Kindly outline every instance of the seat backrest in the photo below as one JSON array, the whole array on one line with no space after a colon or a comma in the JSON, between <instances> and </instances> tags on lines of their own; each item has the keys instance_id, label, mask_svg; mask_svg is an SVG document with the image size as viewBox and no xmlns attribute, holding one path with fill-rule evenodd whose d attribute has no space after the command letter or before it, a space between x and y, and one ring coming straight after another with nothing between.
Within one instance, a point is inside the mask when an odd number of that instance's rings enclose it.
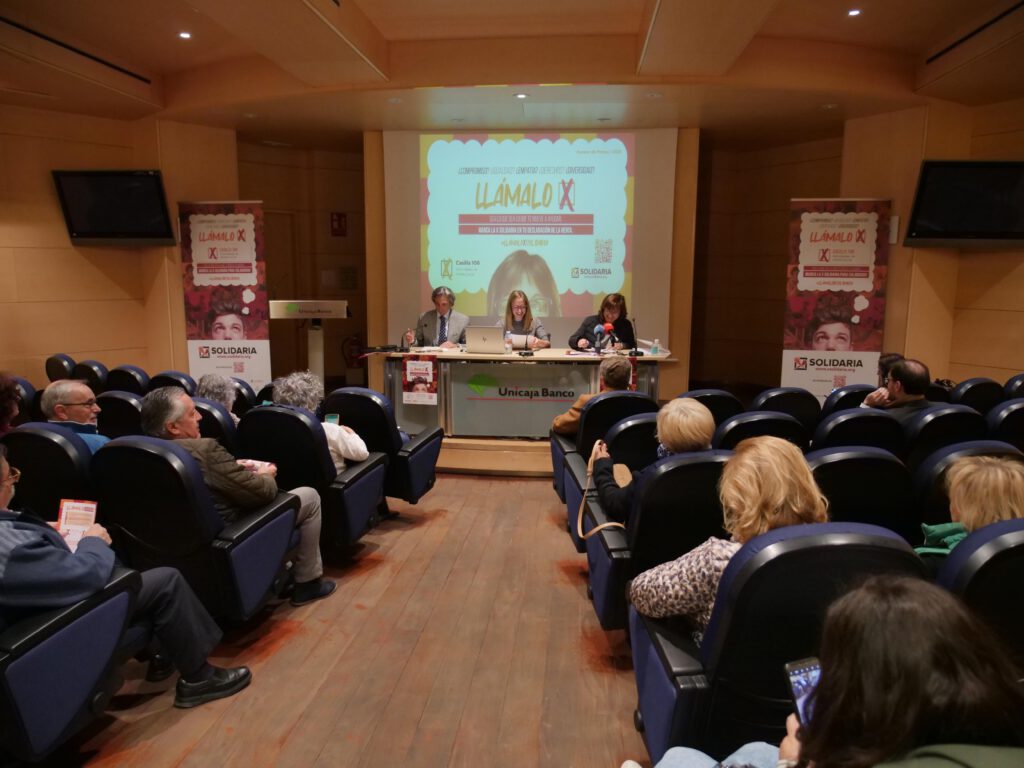
<instances>
[{"instance_id":1,"label":"seat backrest","mask_svg":"<svg viewBox=\"0 0 1024 768\"><path fill-rule=\"evenodd\" d=\"M880 410L859 407L839 411L824 417L815 430L811 445L813 449L843 446L870 446L880 448L899 455L902 451L904 442L902 425L890 415Z\"/></svg>"},{"instance_id":2,"label":"seat backrest","mask_svg":"<svg viewBox=\"0 0 1024 768\"><path fill-rule=\"evenodd\" d=\"M277 480L279 487L285 489L309 485L322 493L334 482L336 471L322 426L312 413L302 408L277 404L252 408L241 420L238 427L239 452L245 457L274 462L277 466Z\"/></svg>"},{"instance_id":3,"label":"seat backrest","mask_svg":"<svg viewBox=\"0 0 1024 768\"><path fill-rule=\"evenodd\" d=\"M605 439L610 456L615 463L627 465L631 471L638 471L651 464L657 459L658 440L657 435L657 413L644 413L625 418L615 424L608 430Z\"/></svg>"},{"instance_id":4,"label":"seat backrest","mask_svg":"<svg viewBox=\"0 0 1024 768\"><path fill-rule=\"evenodd\" d=\"M758 739L772 739L792 708L782 667L788 662L815 654L826 609L836 598L870 575L886 573L923 577L925 568L908 544L893 532L874 526L845 523L818 523L780 528L749 540L731 559L720 581L711 618L699 652L711 688L706 737L701 746L713 754L728 752L730 744Z\"/></svg>"},{"instance_id":5,"label":"seat backrest","mask_svg":"<svg viewBox=\"0 0 1024 768\"><path fill-rule=\"evenodd\" d=\"M611 391L601 393L587 401L581 412L580 423L576 438L577 452L588 458L597 439L604 439L611 426L626 417L642 413L649 413L658 411L657 403L646 394L629 391Z\"/></svg>"},{"instance_id":6,"label":"seat backrest","mask_svg":"<svg viewBox=\"0 0 1024 768\"><path fill-rule=\"evenodd\" d=\"M697 400L707 407L711 412L716 426L720 424L730 417L741 413L744 409L740 400L734 395L726 390L710 388L686 391L678 397L689 397Z\"/></svg>"},{"instance_id":7,"label":"seat backrest","mask_svg":"<svg viewBox=\"0 0 1024 768\"><path fill-rule=\"evenodd\" d=\"M728 537L722 526L722 510L718 492L718 484L725 464L732 455L731 451L710 450L699 452L673 455L657 461L642 472L636 481L637 486L628 520L627 538L632 554L630 570L634 574L679 557L713 536Z\"/></svg>"},{"instance_id":8,"label":"seat backrest","mask_svg":"<svg viewBox=\"0 0 1024 768\"><path fill-rule=\"evenodd\" d=\"M11 504L13 509L31 511L40 518L52 521L57 519L61 499L94 500L95 496L90 474L91 451L81 437L66 427L44 422L28 422L0 438L7 448L9 464L21 470L22 476Z\"/></svg>"},{"instance_id":9,"label":"seat backrest","mask_svg":"<svg viewBox=\"0 0 1024 768\"><path fill-rule=\"evenodd\" d=\"M196 410L200 412L201 418L199 425L201 436L216 439L229 452L233 454L238 453L237 432L235 423L227 409L220 403L203 397L195 397L193 400Z\"/></svg>"},{"instance_id":10,"label":"seat backrest","mask_svg":"<svg viewBox=\"0 0 1024 768\"><path fill-rule=\"evenodd\" d=\"M989 411L986 420L989 431L988 435L991 439L1003 441L1011 444L1024 451L1024 397L1004 401Z\"/></svg>"},{"instance_id":11,"label":"seat backrest","mask_svg":"<svg viewBox=\"0 0 1024 768\"><path fill-rule=\"evenodd\" d=\"M876 389L870 384L850 384L833 390L826 398L822 406L821 415L822 419L838 411L859 407L869 393Z\"/></svg>"},{"instance_id":12,"label":"seat backrest","mask_svg":"<svg viewBox=\"0 0 1024 768\"><path fill-rule=\"evenodd\" d=\"M236 392L236 396L232 408L232 412L240 418L247 411L259 403L256 398L256 394L249 382L243 379L236 377L232 377L231 380Z\"/></svg>"},{"instance_id":13,"label":"seat backrest","mask_svg":"<svg viewBox=\"0 0 1024 768\"><path fill-rule=\"evenodd\" d=\"M808 443L808 432L797 418L785 413L768 411L749 411L730 418L717 427L712 440L712 448L732 450L743 440L752 437L768 435L783 438L795 444L802 450L806 450Z\"/></svg>"},{"instance_id":14,"label":"seat backrest","mask_svg":"<svg viewBox=\"0 0 1024 768\"><path fill-rule=\"evenodd\" d=\"M915 502L921 522L929 524L950 522L949 500L946 484L946 473L951 464L961 458L972 456L997 456L1024 459L1024 453L1010 444L993 440L975 440L956 444L939 449L926 458L913 474L913 487Z\"/></svg>"},{"instance_id":15,"label":"seat backrest","mask_svg":"<svg viewBox=\"0 0 1024 768\"><path fill-rule=\"evenodd\" d=\"M273 382L268 382L256 393L254 401L255 405L269 404L274 401L273 388Z\"/></svg>"},{"instance_id":16,"label":"seat backrest","mask_svg":"<svg viewBox=\"0 0 1024 768\"><path fill-rule=\"evenodd\" d=\"M129 566L140 570L161 565L173 565L183 571L192 586L196 583L186 569L194 575L203 571L211 540L225 525L214 506L199 465L186 450L171 441L145 436L129 436L116 439L100 448L92 458L92 473L98 497L100 522L108 528L120 553L127 557Z\"/></svg>"},{"instance_id":17,"label":"seat backrest","mask_svg":"<svg viewBox=\"0 0 1024 768\"><path fill-rule=\"evenodd\" d=\"M352 428L363 440L370 452L383 452L392 457L402 447L402 439L397 426L392 405L387 397L373 390L360 387L344 387L333 391L325 399L323 409L324 414L339 414L339 423Z\"/></svg>"},{"instance_id":18,"label":"seat backrest","mask_svg":"<svg viewBox=\"0 0 1024 768\"><path fill-rule=\"evenodd\" d=\"M152 391L159 388L170 386L175 386L183 389L191 396L195 395L197 387L197 382L188 374L180 371L168 370L156 374L151 377L149 389Z\"/></svg>"},{"instance_id":19,"label":"seat backrest","mask_svg":"<svg viewBox=\"0 0 1024 768\"><path fill-rule=\"evenodd\" d=\"M807 390L799 387L779 387L766 390L754 398L750 411L769 411L780 412L789 414L798 420L809 434L813 431L821 417L821 404L816 396Z\"/></svg>"},{"instance_id":20,"label":"seat backrest","mask_svg":"<svg viewBox=\"0 0 1024 768\"><path fill-rule=\"evenodd\" d=\"M133 365L119 365L107 374L107 389L131 393L142 397L150 390L150 377L141 367Z\"/></svg>"},{"instance_id":21,"label":"seat backrest","mask_svg":"<svg viewBox=\"0 0 1024 768\"><path fill-rule=\"evenodd\" d=\"M905 449L906 463L913 472L931 454L943 447L963 442L984 439L987 434L987 425L983 417L974 409L958 404L942 404L925 409L904 424Z\"/></svg>"},{"instance_id":22,"label":"seat backrest","mask_svg":"<svg viewBox=\"0 0 1024 768\"><path fill-rule=\"evenodd\" d=\"M1024 519L1013 519L988 525L973 532L954 547L940 568L936 578L937 583L960 597L1001 634L1019 662L1024 662L1024 612L1020 609L1024 598Z\"/></svg>"},{"instance_id":23,"label":"seat backrest","mask_svg":"<svg viewBox=\"0 0 1024 768\"><path fill-rule=\"evenodd\" d=\"M1004 399L1004 386L989 377L974 377L961 382L950 392L950 402L969 406L983 415L987 413Z\"/></svg>"},{"instance_id":24,"label":"seat backrest","mask_svg":"<svg viewBox=\"0 0 1024 768\"><path fill-rule=\"evenodd\" d=\"M920 543L922 536L912 490L911 476L904 464L889 451L872 447L833 447L809 452L806 459L820 489L829 501L828 515L831 522L852 522L879 525L897 533L913 544Z\"/></svg>"},{"instance_id":25,"label":"seat backrest","mask_svg":"<svg viewBox=\"0 0 1024 768\"><path fill-rule=\"evenodd\" d=\"M1004 385L1004 399L1009 400L1019 398L1024 398L1024 373L1020 373L1009 378Z\"/></svg>"},{"instance_id":26,"label":"seat backrest","mask_svg":"<svg viewBox=\"0 0 1024 768\"><path fill-rule=\"evenodd\" d=\"M98 431L103 435L112 439L123 436L143 434L141 423L141 416L142 398L136 394L124 391L106 391L97 396L97 403L101 409L98 415Z\"/></svg>"},{"instance_id":27,"label":"seat backrest","mask_svg":"<svg viewBox=\"0 0 1024 768\"><path fill-rule=\"evenodd\" d=\"M17 426L35 420L32 414L32 410L36 397L36 391L33 385L28 380L18 376L11 376L18 391L18 397L17 402L19 414L11 421L11 426Z\"/></svg>"},{"instance_id":28,"label":"seat backrest","mask_svg":"<svg viewBox=\"0 0 1024 768\"><path fill-rule=\"evenodd\" d=\"M45 363L45 368L46 374L50 382L71 378L75 363L74 359L68 355L63 353L59 353L49 356Z\"/></svg>"},{"instance_id":29,"label":"seat backrest","mask_svg":"<svg viewBox=\"0 0 1024 768\"><path fill-rule=\"evenodd\" d=\"M927 387L925 394L926 399L934 403L947 403L951 402L951 394L952 390L935 382L930 382Z\"/></svg>"},{"instance_id":30,"label":"seat backrest","mask_svg":"<svg viewBox=\"0 0 1024 768\"><path fill-rule=\"evenodd\" d=\"M96 396L106 390L107 384L108 370L105 365L95 360L84 360L76 364L72 371L71 378L85 381Z\"/></svg>"}]
</instances>

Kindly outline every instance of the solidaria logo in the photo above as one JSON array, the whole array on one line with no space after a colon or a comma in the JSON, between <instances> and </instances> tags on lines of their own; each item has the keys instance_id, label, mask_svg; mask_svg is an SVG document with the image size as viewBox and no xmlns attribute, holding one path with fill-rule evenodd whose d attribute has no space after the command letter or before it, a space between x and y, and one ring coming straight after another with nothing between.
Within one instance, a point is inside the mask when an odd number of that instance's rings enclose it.
<instances>
[{"instance_id":1,"label":"solidaria logo","mask_svg":"<svg viewBox=\"0 0 1024 768\"><path fill-rule=\"evenodd\" d=\"M612 268L592 268L586 267L582 268L578 267L571 267L571 278L590 277L606 277L612 275Z\"/></svg>"},{"instance_id":2,"label":"solidaria logo","mask_svg":"<svg viewBox=\"0 0 1024 768\"><path fill-rule=\"evenodd\" d=\"M217 355L254 355L258 352L255 347L247 346L210 346L210 352Z\"/></svg>"},{"instance_id":3,"label":"solidaria logo","mask_svg":"<svg viewBox=\"0 0 1024 768\"><path fill-rule=\"evenodd\" d=\"M863 361L856 359L828 358L816 358L794 357L794 370L807 370L808 366L819 367L830 367L859 368L863 368Z\"/></svg>"}]
</instances>

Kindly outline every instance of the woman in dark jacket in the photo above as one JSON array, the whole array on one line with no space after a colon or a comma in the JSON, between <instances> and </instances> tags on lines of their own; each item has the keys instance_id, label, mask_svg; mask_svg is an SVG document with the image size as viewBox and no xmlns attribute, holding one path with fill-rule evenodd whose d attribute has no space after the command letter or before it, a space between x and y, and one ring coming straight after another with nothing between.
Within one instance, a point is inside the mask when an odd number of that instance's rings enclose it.
<instances>
[{"instance_id":1,"label":"woman in dark jacket","mask_svg":"<svg viewBox=\"0 0 1024 768\"><path fill-rule=\"evenodd\" d=\"M635 347L636 343L632 325L627 318L626 298L620 293L607 294L601 303L598 314L586 317L579 328L569 339L568 345L571 349L578 350L595 349L598 345L598 336L595 332L596 326L610 323L613 327L612 331L617 339L616 341L604 332L600 333L601 346L616 349L630 349Z\"/></svg>"}]
</instances>

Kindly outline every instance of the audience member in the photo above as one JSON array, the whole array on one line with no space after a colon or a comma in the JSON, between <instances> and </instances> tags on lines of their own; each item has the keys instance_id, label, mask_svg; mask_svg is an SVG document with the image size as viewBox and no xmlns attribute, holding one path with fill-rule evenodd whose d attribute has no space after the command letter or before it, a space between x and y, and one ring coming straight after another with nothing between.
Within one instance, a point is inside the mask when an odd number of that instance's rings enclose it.
<instances>
[{"instance_id":1,"label":"audience member","mask_svg":"<svg viewBox=\"0 0 1024 768\"><path fill-rule=\"evenodd\" d=\"M0 630L38 611L62 607L80 601L101 590L110 579L115 565L115 557L107 531L97 523L88 528L74 553L70 550L59 532L45 522L29 515L7 511L20 474L7 463L5 446L0 445L0 570L3 585L0 591ZM220 630L177 570L172 568L155 568L141 572L142 586L137 598L133 622L149 625L165 653L181 673L176 689L175 707L188 708L235 694L251 682L251 673L247 667L221 668L209 664L207 658L221 638ZM147 679L164 679L168 672L156 674L152 664Z\"/></svg>"},{"instance_id":2,"label":"audience member","mask_svg":"<svg viewBox=\"0 0 1024 768\"><path fill-rule=\"evenodd\" d=\"M877 366L877 384L880 388L885 387L889 372L894 364L899 361L905 359L903 355L898 353L882 353L879 358Z\"/></svg>"},{"instance_id":3,"label":"audience member","mask_svg":"<svg viewBox=\"0 0 1024 768\"><path fill-rule=\"evenodd\" d=\"M601 303L598 313L585 318L576 332L571 335L567 345L572 349L584 350L601 346L617 349L634 348L636 343L632 325L627 318L626 298L620 293L613 293L605 296ZM601 342L599 345L595 327L610 323L613 327L612 331L618 340L617 342L604 332L600 335Z\"/></svg>"},{"instance_id":4,"label":"audience member","mask_svg":"<svg viewBox=\"0 0 1024 768\"><path fill-rule=\"evenodd\" d=\"M929 369L922 362L912 359L900 359L893 363L881 387L868 395L862 403L862 407L876 407L884 410L898 420L901 424L905 424L916 415L935 404L926 399L925 395L930 381Z\"/></svg>"},{"instance_id":5,"label":"audience member","mask_svg":"<svg viewBox=\"0 0 1024 768\"><path fill-rule=\"evenodd\" d=\"M213 401L223 405L237 426L240 418L234 414L232 410L237 394L234 384L230 378L214 373L202 375L198 382L196 395Z\"/></svg>"},{"instance_id":6,"label":"audience member","mask_svg":"<svg viewBox=\"0 0 1024 768\"><path fill-rule=\"evenodd\" d=\"M432 291L431 298L435 308L426 312L420 316L415 331L411 329L406 332L405 341L408 346L438 346L444 348L452 348L465 343L465 330L469 323L469 317L454 310L455 294L447 286L439 286Z\"/></svg>"},{"instance_id":7,"label":"audience member","mask_svg":"<svg viewBox=\"0 0 1024 768\"><path fill-rule=\"evenodd\" d=\"M15 420L19 414L20 389L14 379L0 374L0 436L10 431Z\"/></svg>"},{"instance_id":8,"label":"audience member","mask_svg":"<svg viewBox=\"0 0 1024 768\"><path fill-rule=\"evenodd\" d=\"M807 704L808 722L801 724L794 713L787 719L787 734L777 751L762 743L751 744L722 762L722 766L845 768L1009 768L1024 765L1024 691L1008 652L995 635L952 594L922 579L876 575L835 602L827 611L820 648L821 677ZM696 750L677 746L666 753L656 768L709 768L720 764Z\"/></svg>"},{"instance_id":9,"label":"audience member","mask_svg":"<svg viewBox=\"0 0 1024 768\"><path fill-rule=\"evenodd\" d=\"M687 397L677 397L662 406L657 415L658 459L682 452L709 450L716 424L709 409L697 400ZM625 522L633 502L639 471L633 472L632 482L620 488L614 477L614 465L605 443L600 440L595 443L593 451L593 478L598 491L602 510L613 520Z\"/></svg>"},{"instance_id":10,"label":"audience member","mask_svg":"<svg viewBox=\"0 0 1024 768\"><path fill-rule=\"evenodd\" d=\"M85 381L64 379L55 381L48 385L44 391L41 400L41 409L48 420L70 429L78 434L93 453L109 441L109 438L98 433L98 414L102 411L94 394Z\"/></svg>"},{"instance_id":11,"label":"audience member","mask_svg":"<svg viewBox=\"0 0 1024 768\"><path fill-rule=\"evenodd\" d=\"M292 373L275 381L274 398L278 404L300 407L315 413L325 394L323 381L309 370ZM350 428L343 425L326 422L322 424L326 436L329 449L337 471L342 472L346 466L346 460L360 462L368 459L369 453L363 440Z\"/></svg>"},{"instance_id":12,"label":"audience member","mask_svg":"<svg viewBox=\"0 0 1024 768\"><path fill-rule=\"evenodd\" d=\"M599 367L600 392L609 391L623 391L628 390L632 376L632 366L628 358L616 356L603 359ZM581 394L568 411L555 417L552 423L552 430L557 434L568 436L573 436L577 433L583 408L589 400L601 392Z\"/></svg>"},{"instance_id":13,"label":"audience member","mask_svg":"<svg viewBox=\"0 0 1024 768\"><path fill-rule=\"evenodd\" d=\"M533 316L529 300L524 292L520 290L513 290L509 295L505 306L504 317L497 322L497 327L502 327L506 333L510 333L514 349L541 349L550 347L550 335L539 321Z\"/></svg>"},{"instance_id":14,"label":"audience member","mask_svg":"<svg viewBox=\"0 0 1024 768\"><path fill-rule=\"evenodd\" d=\"M998 521L1024 517L1024 462L1004 457L974 456L957 459L947 470L946 477L952 522L934 525L923 524L924 545L916 549L920 555L942 558L971 532Z\"/></svg>"},{"instance_id":15,"label":"audience member","mask_svg":"<svg viewBox=\"0 0 1024 768\"><path fill-rule=\"evenodd\" d=\"M719 580L729 561L742 545L754 537L783 526L827 521L827 502L817 485L801 452L791 443L778 437L762 436L742 441L724 468L719 487L719 494L723 509L723 527L731 536L730 540L712 538L676 560L655 567L637 576L630 585L630 600L640 613L653 617L684 615L690 619L695 629L695 637L699 642L710 619Z\"/></svg>"},{"instance_id":16,"label":"audience member","mask_svg":"<svg viewBox=\"0 0 1024 768\"><path fill-rule=\"evenodd\" d=\"M152 391L144 397L141 418L143 431L153 436L176 441L192 455L199 464L217 510L226 522L232 522L244 510L270 503L277 495L276 466L265 462L252 462L236 459L213 438L201 438L198 424L201 419L190 396L178 387L163 387ZM329 596L335 589L336 583L322 578L323 569L319 545L321 525L321 504L319 495L313 488L301 487L288 491L301 499L296 521L300 537L298 552L292 571L296 583L291 601L293 605L302 605Z\"/></svg>"}]
</instances>

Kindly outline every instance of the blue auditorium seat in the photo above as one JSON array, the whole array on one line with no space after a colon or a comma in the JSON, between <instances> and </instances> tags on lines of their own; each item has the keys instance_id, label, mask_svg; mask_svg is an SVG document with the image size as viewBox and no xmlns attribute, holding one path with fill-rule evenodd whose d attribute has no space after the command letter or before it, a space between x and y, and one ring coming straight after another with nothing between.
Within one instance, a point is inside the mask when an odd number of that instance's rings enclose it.
<instances>
[{"instance_id":1,"label":"blue auditorium seat","mask_svg":"<svg viewBox=\"0 0 1024 768\"><path fill-rule=\"evenodd\" d=\"M57 521L61 499L94 500L95 494L90 473L91 451L79 434L58 424L46 422L29 422L7 433L0 440L7 447L9 464L22 472L15 496L11 503L12 509L31 512L37 517L50 521Z\"/></svg>"}]
</instances>

